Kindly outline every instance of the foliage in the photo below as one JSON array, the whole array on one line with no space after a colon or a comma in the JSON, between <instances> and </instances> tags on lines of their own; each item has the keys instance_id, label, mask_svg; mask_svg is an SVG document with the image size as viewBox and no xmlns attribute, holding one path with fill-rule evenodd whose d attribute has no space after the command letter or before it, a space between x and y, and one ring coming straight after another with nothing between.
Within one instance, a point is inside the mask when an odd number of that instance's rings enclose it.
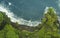
<instances>
[{"instance_id":1,"label":"foliage","mask_svg":"<svg viewBox=\"0 0 60 38\"><path fill-rule=\"evenodd\" d=\"M18 38L18 35L16 34L14 29L11 25L7 24L4 29L4 30L6 34L5 33L6 37L7 38Z\"/></svg>"},{"instance_id":2,"label":"foliage","mask_svg":"<svg viewBox=\"0 0 60 38\"><path fill-rule=\"evenodd\" d=\"M48 34L50 36L48 37L54 38L52 37L57 38L58 38L57 34L58 36L58 26L59 28L58 18L55 11L52 7L50 7L42 20L42 25L45 25L42 27L46 27L43 29L45 30L44 34L45 32L45 37L47 38Z\"/></svg>"},{"instance_id":3,"label":"foliage","mask_svg":"<svg viewBox=\"0 0 60 38\"><path fill-rule=\"evenodd\" d=\"M50 7L47 12L48 13L44 14L44 18L42 18L41 23L42 24L40 24L36 27L40 28L40 29L33 32L32 32L25 30L20 30L17 28L14 28L13 25L15 25L17 27L20 25L16 22L15 24L12 25L10 19L11 18L8 18L6 14L4 12L0 12L0 38L60 38L59 29L59 25L58 18L55 11L52 7ZM41 28L39 27L42 26Z\"/></svg>"},{"instance_id":4,"label":"foliage","mask_svg":"<svg viewBox=\"0 0 60 38\"><path fill-rule=\"evenodd\" d=\"M1 23L2 22L4 18L3 19L3 15L0 11L0 25Z\"/></svg>"}]
</instances>

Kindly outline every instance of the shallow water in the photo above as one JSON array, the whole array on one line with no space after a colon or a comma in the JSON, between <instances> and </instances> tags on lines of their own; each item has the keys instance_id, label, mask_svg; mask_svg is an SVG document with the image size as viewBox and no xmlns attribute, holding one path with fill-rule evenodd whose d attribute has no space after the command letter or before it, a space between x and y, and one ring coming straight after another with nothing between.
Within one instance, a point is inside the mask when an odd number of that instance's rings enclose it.
<instances>
[{"instance_id":1,"label":"shallow water","mask_svg":"<svg viewBox=\"0 0 60 38\"><path fill-rule=\"evenodd\" d=\"M50 7L50 6L55 8L55 10L56 8L58 12L59 12L58 1L56 0L0 0L0 3L5 4L7 8L8 7L9 7L11 11L19 17L21 17L27 20L41 20L39 19L43 17L44 10L46 7ZM8 4L11 3L11 5ZM60 13L59 13L59 14L60 14Z\"/></svg>"},{"instance_id":2,"label":"shallow water","mask_svg":"<svg viewBox=\"0 0 60 38\"><path fill-rule=\"evenodd\" d=\"M13 13L15 18L14 19L16 20L19 20L21 17L24 21L21 22L24 22L24 24L31 25L32 22L31 21L37 21L37 22L40 21L41 18L43 17L44 11L46 7L54 7L56 9L58 16L60 16L60 13L59 12L60 12L60 1L59 0L0 0L0 5L3 5L3 7L9 8L10 11L11 11L11 13ZM19 19L15 19L17 16ZM36 22L35 23L33 22L34 25L36 24ZM27 22L28 19L28 22ZM5 9L5 8L4 9ZM20 20L21 21L21 20ZM30 20L30 21L29 20ZM27 22L27 23L26 22Z\"/></svg>"}]
</instances>

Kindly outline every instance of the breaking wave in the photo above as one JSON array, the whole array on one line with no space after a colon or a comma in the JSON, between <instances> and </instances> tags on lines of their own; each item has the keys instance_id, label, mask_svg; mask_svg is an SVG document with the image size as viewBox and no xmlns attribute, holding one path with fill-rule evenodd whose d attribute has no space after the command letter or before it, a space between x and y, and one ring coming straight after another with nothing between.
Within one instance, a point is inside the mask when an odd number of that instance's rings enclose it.
<instances>
[{"instance_id":1,"label":"breaking wave","mask_svg":"<svg viewBox=\"0 0 60 38\"><path fill-rule=\"evenodd\" d=\"M5 13L6 13L6 15L12 20L10 21L16 23L17 22L19 24L30 26L36 26L40 24L42 22L38 21L33 21L29 20L29 21L22 18L18 17L12 12L8 9L10 8L3 6L5 5L0 4L0 11L1 11ZM49 7L46 7L45 10L44 14L46 14L48 10ZM60 17L58 17L59 19L58 20L60 21ZM11 5L11 4L10 3L10 5Z\"/></svg>"},{"instance_id":2,"label":"breaking wave","mask_svg":"<svg viewBox=\"0 0 60 38\"><path fill-rule=\"evenodd\" d=\"M9 10L9 8L4 6L0 4L0 11L5 12L7 16L11 19L11 22L18 22L16 23L21 24L31 26L36 26L42 22L34 21L28 20L30 21L25 20L22 18L17 17L14 13Z\"/></svg>"}]
</instances>

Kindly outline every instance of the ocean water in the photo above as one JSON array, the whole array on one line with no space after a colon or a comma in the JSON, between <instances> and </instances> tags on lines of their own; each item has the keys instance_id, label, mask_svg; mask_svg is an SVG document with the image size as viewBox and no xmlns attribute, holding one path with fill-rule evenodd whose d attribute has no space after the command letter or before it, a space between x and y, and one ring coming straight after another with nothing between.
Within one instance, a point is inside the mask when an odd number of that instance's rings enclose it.
<instances>
[{"instance_id":1,"label":"ocean water","mask_svg":"<svg viewBox=\"0 0 60 38\"><path fill-rule=\"evenodd\" d=\"M11 17L11 20L13 18L13 20L12 21L16 22L16 21L19 22L20 24L25 24L25 25L34 26L35 25L35 26L38 25L39 23L42 23L40 21L41 18L43 18L43 15L46 7L52 7L55 8L58 16L60 16L60 0L0 0L0 9L1 11L8 12L8 14L6 13L7 15L10 15L9 17ZM3 10L3 9L5 9ZM4 10L5 10L5 11ZM20 21L21 21L21 22Z\"/></svg>"}]
</instances>

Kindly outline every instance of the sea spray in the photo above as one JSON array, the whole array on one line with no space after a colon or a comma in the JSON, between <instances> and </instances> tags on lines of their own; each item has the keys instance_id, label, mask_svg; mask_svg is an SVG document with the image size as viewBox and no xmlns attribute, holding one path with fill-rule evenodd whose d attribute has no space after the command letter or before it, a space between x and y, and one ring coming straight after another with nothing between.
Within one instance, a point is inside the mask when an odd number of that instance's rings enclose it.
<instances>
[{"instance_id":1,"label":"sea spray","mask_svg":"<svg viewBox=\"0 0 60 38\"><path fill-rule=\"evenodd\" d=\"M21 24L31 26L36 26L40 24L42 22L34 21L28 20L30 21L25 20L22 18L17 17L14 13L9 10L9 8L5 7L3 7L5 6L0 4L0 11L1 11L5 13L6 13L6 15L10 18L12 22L18 22L18 24Z\"/></svg>"}]
</instances>

